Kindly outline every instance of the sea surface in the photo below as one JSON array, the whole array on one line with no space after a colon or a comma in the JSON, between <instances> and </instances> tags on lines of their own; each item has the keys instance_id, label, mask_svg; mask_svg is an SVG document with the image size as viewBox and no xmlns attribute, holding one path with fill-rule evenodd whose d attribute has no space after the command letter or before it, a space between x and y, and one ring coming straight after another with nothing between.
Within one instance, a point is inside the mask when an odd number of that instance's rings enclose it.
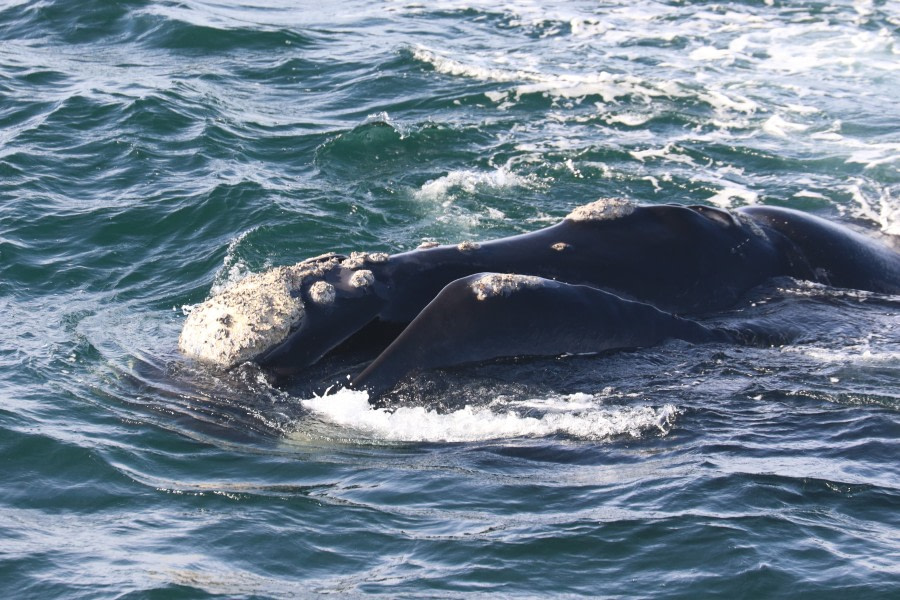
<instances>
[{"instance_id":1,"label":"sea surface","mask_svg":"<svg viewBox=\"0 0 900 600\"><path fill-rule=\"evenodd\" d=\"M786 346L750 347L673 342L645 350L539 359L514 359L420 374L403 382L388 407L372 408L361 391L315 397L304 383L275 386L252 365L221 374L191 363L177 352L177 338L189 308L249 274L331 251L406 251L428 241L455 243L527 232L555 223L577 205L609 196L650 203L787 206L836 220L898 248L900 237L900 5L894 1L564 1L2 0L0 10L0 592L4 598L136 598L455 597L495 593L505 597L687 597L900 598L900 298L781 279L761 288L719 319L754 318L797 333Z\"/></svg>"}]
</instances>

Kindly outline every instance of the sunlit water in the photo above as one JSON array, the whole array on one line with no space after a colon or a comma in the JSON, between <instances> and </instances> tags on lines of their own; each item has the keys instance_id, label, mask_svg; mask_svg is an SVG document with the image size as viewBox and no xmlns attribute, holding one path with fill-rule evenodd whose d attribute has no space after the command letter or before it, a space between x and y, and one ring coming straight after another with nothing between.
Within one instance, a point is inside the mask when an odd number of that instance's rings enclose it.
<instances>
[{"instance_id":1,"label":"sunlit water","mask_svg":"<svg viewBox=\"0 0 900 600\"><path fill-rule=\"evenodd\" d=\"M404 251L427 241L454 243L529 231L554 223L577 205L602 197L734 207L755 203L785 205L840 220L897 247L900 234L900 9L894 2L360 2L42 1L0 4L0 349L0 581L9 597L301 597L321 594L438 597L494 592L506 595L895 597L900 586L900 316L900 299L779 279L719 318L724 323L749 317L798 333L791 345L767 348L669 343L657 348L592 356L508 360L418 375L402 382L388 406L371 406L360 391L316 397L304 380L276 388L250 365L222 375L188 363L175 350L185 308L255 271L330 251ZM309 375L339 380L362 365L323 364Z\"/></svg>"}]
</instances>

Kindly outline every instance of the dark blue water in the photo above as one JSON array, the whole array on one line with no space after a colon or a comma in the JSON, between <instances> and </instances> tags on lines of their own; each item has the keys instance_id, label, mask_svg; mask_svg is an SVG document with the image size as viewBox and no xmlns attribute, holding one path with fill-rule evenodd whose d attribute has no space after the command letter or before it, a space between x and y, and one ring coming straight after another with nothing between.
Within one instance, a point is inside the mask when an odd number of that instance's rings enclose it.
<instances>
[{"instance_id":1,"label":"dark blue water","mask_svg":"<svg viewBox=\"0 0 900 600\"><path fill-rule=\"evenodd\" d=\"M789 206L839 220L897 247L900 219L900 5L888 1L578 2L380 2L11 0L0 4L0 452L0 580L5 598L275 598L319 596L447 597L468 594L635 597L896 597L900 591L900 299L785 280L772 282L721 319L755 318L803 332L791 345L761 349L671 342L661 347L589 357L505 361L424 374L402 385L391 409L372 409L358 392L312 399L301 385L275 388L252 366L219 375L186 362L175 349L185 309L250 273L330 251L403 251L427 241L453 243L530 231L558 221L575 206L603 197L732 207L756 203Z\"/></svg>"}]
</instances>

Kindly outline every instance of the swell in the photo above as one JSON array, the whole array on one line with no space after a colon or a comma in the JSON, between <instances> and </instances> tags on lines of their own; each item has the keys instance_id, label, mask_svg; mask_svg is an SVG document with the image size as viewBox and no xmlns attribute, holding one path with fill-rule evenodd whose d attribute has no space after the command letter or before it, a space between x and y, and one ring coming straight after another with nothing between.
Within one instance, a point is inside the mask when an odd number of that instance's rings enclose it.
<instances>
[{"instance_id":1,"label":"swell","mask_svg":"<svg viewBox=\"0 0 900 600\"><path fill-rule=\"evenodd\" d=\"M219 374L185 362L174 350L186 306L244 274L331 251L411 249L423 241L459 242L534 230L599 196L627 196L647 202L786 204L892 235L898 224L893 80L896 12L889 3L683 5L665 2L612 6L543 3L356 6L339 14L266 4L24 1L0 8L0 313L0 445L5 467L1 578L8 588L33 596L201 595L289 597L314 593L454 596L488 590L504 593L637 596L859 594L892 597L896 575L898 395L897 299L781 281L715 321L725 325L752 318L806 333L787 346L767 348L673 345L604 355L504 361L428 373L402 383L386 427L364 429L372 409L363 405L347 425L309 407L308 381L275 388L254 368ZM510 434L492 420L550 420L559 414L585 425L600 415L623 418L624 427L591 436L567 428ZM468 408L486 434L450 442L451 418ZM322 364L315 377L340 379L360 364ZM662 423L624 419L646 409L670 418ZM416 426L417 409L428 411L431 429Z\"/></svg>"}]
</instances>

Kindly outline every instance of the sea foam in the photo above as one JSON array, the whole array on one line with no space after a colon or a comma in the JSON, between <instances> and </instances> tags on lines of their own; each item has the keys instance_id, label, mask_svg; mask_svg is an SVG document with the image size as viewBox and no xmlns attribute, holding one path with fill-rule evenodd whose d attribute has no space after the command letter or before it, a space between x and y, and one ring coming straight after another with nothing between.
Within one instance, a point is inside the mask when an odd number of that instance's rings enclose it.
<instances>
[{"instance_id":1,"label":"sea foam","mask_svg":"<svg viewBox=\"0 0 900 600\"><path fill-rule=\"evenodd\" d=\"M604 395L579 394L563 395L520 401L497 398L487 405L477 406L468 405L458 410L442 412L421 407L378 408L371 405L366 392L342 389L331 395L303 400L302 405L328 423L357 432L361 437L396 442L466 442L502 439L562 435L587 440L596 440L625 435L635 437L654 432L668 433L679 411L674 405L653 406L622 406L604 405Z\"/></svg>"}]
</instances>

